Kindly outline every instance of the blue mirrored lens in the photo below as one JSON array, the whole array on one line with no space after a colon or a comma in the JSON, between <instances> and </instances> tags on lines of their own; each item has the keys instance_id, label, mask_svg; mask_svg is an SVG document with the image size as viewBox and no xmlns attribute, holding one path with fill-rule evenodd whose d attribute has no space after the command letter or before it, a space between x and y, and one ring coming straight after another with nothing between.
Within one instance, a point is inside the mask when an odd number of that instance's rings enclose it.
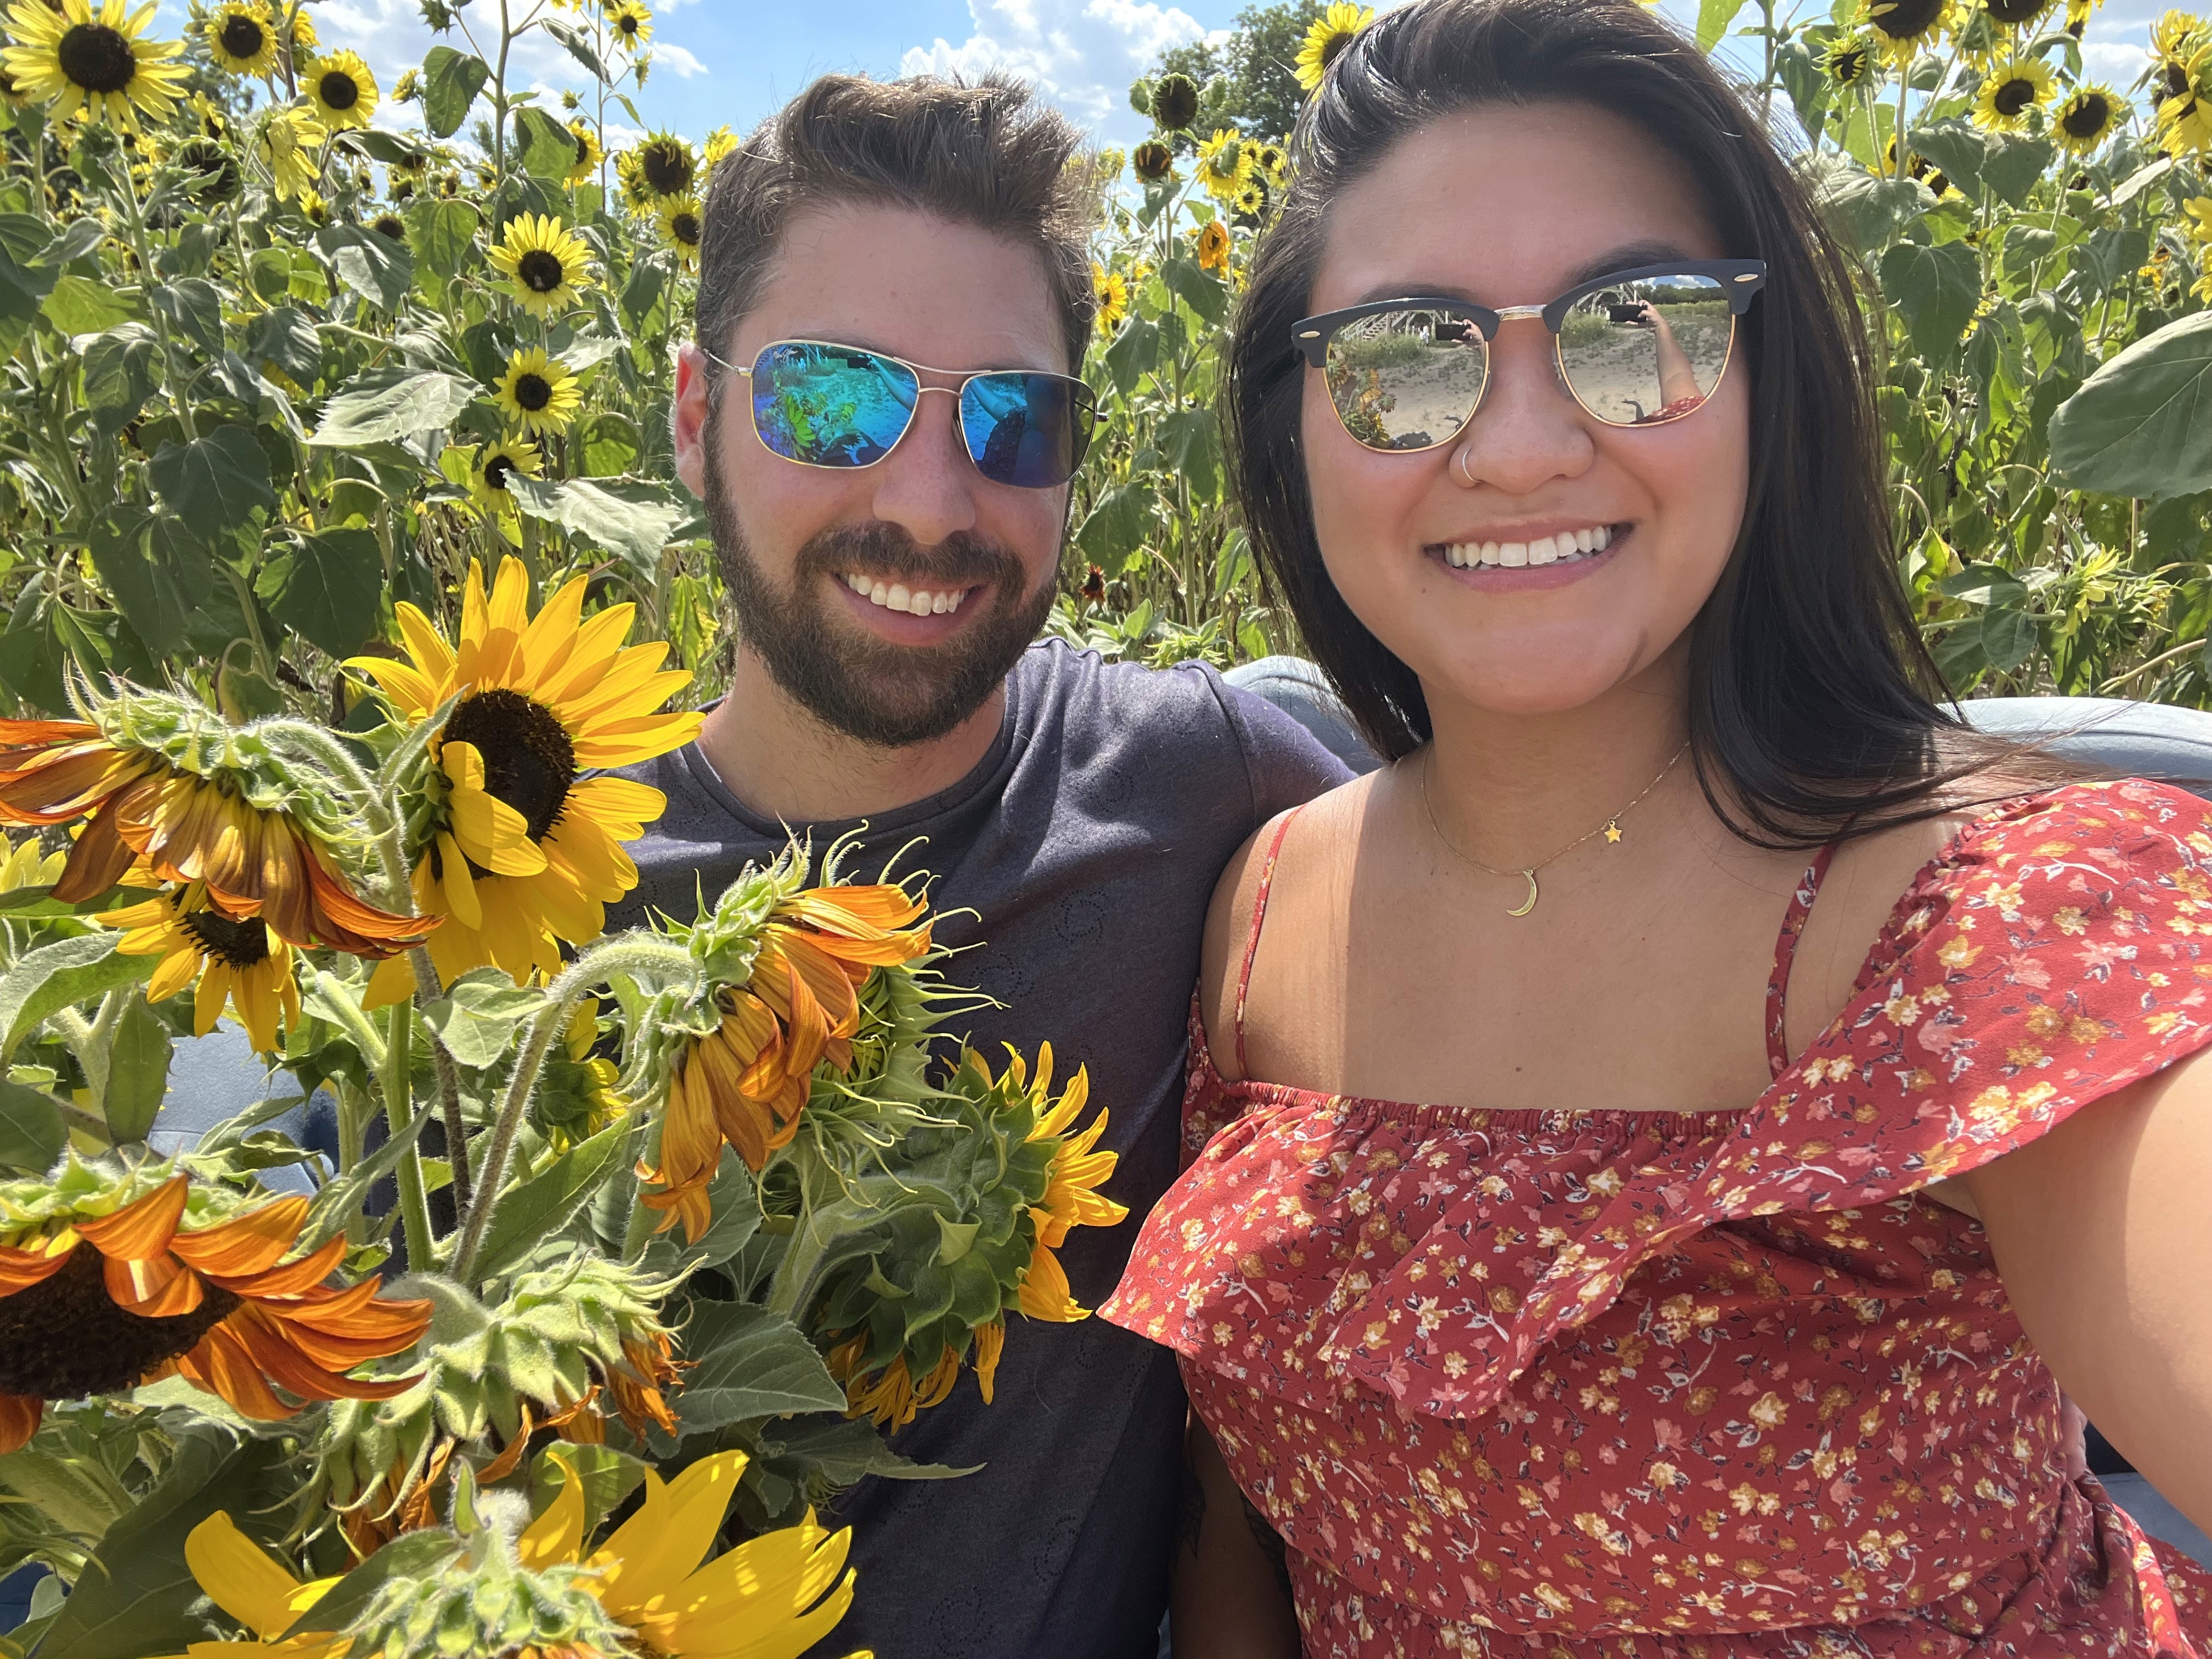
<instances>
[{"instance_id":1,"label":"blue mirrored lens","mask_svg":"<svg viewBox=\"0 0 2212 1659\"><path fill-rule=\"evenodd\" d=\"M1095 399L1082 382L1053 374L1007 373L977 376L967 383L960 397L963 438L979 470L991 481L1025 488L1053 487L1067 482L1079 465L1091 436L1095 416Z\"/></svg>"},{"instance_id":2,"label":"blue mirrored lens","mask_svg":"<svg viewBox=\"0 0 2212 1659\"><path fill-rule=\"evenodd\" d=\"M884 458L902 437L912 420L920 383L913 373L892 359L855 349L807 343L783 343L769 346L756 361L751 380L755 427L765 446L785 459L820 466L865 466Z\"/></svg>"}]
</instances>

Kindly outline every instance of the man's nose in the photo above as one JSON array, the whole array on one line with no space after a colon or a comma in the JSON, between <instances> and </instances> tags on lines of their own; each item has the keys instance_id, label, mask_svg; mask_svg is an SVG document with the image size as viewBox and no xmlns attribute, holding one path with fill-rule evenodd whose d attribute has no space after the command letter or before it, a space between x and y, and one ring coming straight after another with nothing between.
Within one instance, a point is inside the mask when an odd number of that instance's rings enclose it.
<instances>
[{"instance_id":1,"label":"man's nose","mask_svg":"<svg viewBox=\"0 0 2212 1659\"><path fill-rule=\"evenodd\" d=\"M936 389L925 388L919 397L914 420L892 452L878 464L873 508L878 519L899 525L922 547L934 546L955 533L973 531L977 522L975 492L983 482L956 428L959 400Z\"/></svg>"},{"instance_id":2,"label":"man's nose","mask_svg":"<svg viewBox=\"0 0 2212 1659\"><path fill-rule=\"evenodd\" d=\"M1595 452L1582 410L1559 377L1552 333L1539 322L1516 319L1503 323L1489 348L1488 382L1479 408L1461 434L1467 454L1465 474L1512 496L1530 495L1553 478L1577 477L1590 465Z\"/></svg>"}]
</instances>

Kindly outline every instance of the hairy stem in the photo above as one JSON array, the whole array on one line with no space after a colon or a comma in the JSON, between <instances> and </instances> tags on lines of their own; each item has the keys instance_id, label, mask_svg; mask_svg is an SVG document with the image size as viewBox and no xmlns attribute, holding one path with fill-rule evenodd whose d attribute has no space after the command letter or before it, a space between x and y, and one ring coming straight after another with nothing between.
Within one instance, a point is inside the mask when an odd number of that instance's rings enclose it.
<instances>
[{"instance_id":1,"label":"hairy stem","mask_svg":"<svg viewBox=\"0 0 2212 1659\"><path fill-rule=\"evenodd\" d=\"M439 1088L441 1119L446 1134L457 1217L467 1214L471 1204L472 1181L455 1062L434 1031L430 1034L429 1044ZM416 983L416 1004L423 1008L441 999L443 994L433 960L425 946L416 946L409 953Z\"/></svg>"},{"instance_id":2,"label":"hairy stem","mask_svg":"<svg viewBox=\"0 0 2212 1659\"><path fill-rule=\"evenodd\" d=\"M413 1125L410 1070L413 1009L403 1000L387 1010L387 1039L381 1081L389 1133L404 1136ZM400 1206L410 1271L432 1271L437 1261L419 1147L410 1140L397 1168Z\"/></svg>"}]
</instances>

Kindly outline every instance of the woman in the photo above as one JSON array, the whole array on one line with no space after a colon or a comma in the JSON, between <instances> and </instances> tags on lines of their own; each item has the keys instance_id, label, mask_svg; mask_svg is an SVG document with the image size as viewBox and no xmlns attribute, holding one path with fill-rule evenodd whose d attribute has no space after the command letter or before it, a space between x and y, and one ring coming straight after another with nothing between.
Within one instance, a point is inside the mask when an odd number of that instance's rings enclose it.
<instances>
[{"instance_id":1,"label":"woman","mask_svg":"<svg viewBox=\"0 0 2212 1659\"><path fill-rule=\"evenodd\" d=\"M1218 890L1194 1024L1187 1172L1149 1221L1106 1316L1179 1350L1194 1412L1191 1524L1176 1591L1178 1659L1297 1650L1328 1656L2209 1654L2205 1577L2147 1540L2079 1466L2074 1400L2186 1514L2212 1522L2212 832L2195 797L2142 782L2075 783L1977 739L1943 710L1893 573L1866 355L1843 260L1744 106L1696 52L1629 0L1416 0L1373 23L1337 58L1300 126L1297 182L1253 269L1233 341L1231 405L1251 532L1316 653L1391 765L1262 829ZM1296 1626L1262 1547L1280 1539Z\"/></svg>"}]
</instances>

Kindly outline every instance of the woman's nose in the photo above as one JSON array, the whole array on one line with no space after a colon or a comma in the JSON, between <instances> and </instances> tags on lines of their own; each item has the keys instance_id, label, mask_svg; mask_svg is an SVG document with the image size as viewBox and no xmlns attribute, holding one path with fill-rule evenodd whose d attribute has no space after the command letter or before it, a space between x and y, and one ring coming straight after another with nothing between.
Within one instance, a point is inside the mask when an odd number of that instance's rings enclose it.
<instances>
[{"instance_id":1,"label":"woman's nose","mask_svg":"<svg viewBox=\"0 0 2212 1659\"><path fill-rule=\"evenodd\" d=\"M1590 465L1595 453L1583 410L1559 378L1552 333L1538 320L1510 319L1501 324L1490 346L1487 382L1480 405L1461 434L1466 461L1453 467L1454 475L1516 496L1529 495L1553 478L1577 477Z\"/></svg>"}]
</instances>

